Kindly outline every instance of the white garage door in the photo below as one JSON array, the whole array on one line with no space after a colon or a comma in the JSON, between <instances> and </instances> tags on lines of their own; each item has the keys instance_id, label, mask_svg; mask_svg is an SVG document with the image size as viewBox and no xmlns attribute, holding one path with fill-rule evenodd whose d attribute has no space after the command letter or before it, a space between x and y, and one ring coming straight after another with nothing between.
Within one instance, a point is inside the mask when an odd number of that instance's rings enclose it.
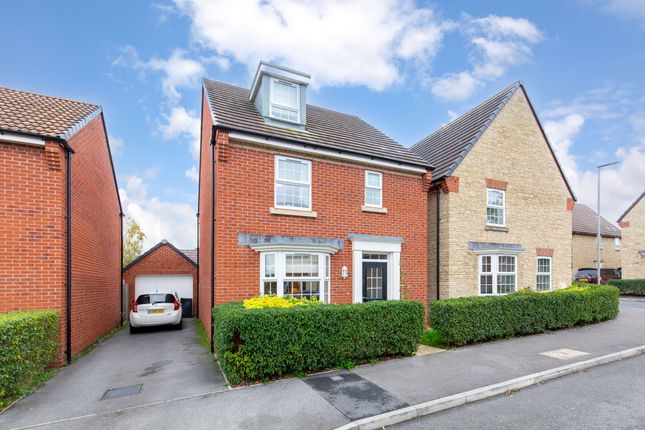
<instances>
[{"instance_id":1,"label":"white garage door","mask_svg":"<svg viewBox=\"0 0 645 430\"><path fill-rule=\"evenodd\" d=\"M180 298L193 298L193 279L192 275L137 275L135 279L135 293L137 298L140 294L157 291L164 292L177 292Z\"/></svg>"}]
</instances>

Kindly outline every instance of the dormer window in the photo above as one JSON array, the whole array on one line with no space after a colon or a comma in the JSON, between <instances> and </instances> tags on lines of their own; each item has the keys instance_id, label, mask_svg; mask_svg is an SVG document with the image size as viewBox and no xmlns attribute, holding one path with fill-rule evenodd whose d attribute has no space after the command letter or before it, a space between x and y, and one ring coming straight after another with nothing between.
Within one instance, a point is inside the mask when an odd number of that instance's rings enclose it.
<instances>
[{"instance_id":1,"label":"dormer window","mask_svg":"<svg viewBox=\"0 0 645 430\"><path fill-rule=\"evenodd\" d=\"M282 80L271 78L270 105L270 116L280 120L284 120L294 122L298 122L300 116L299 114L300 98L298 85Z\"/></svg>"}]
</instances>

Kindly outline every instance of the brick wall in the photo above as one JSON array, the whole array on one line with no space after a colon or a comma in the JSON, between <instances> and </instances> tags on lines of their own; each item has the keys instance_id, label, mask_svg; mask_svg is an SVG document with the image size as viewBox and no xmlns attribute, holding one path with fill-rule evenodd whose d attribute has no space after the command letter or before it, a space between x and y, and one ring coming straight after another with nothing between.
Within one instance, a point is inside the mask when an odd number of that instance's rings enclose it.
<instances>
[{"instance_id":1,"label":"brick wall","mask_svg":"<svg viewBox=\"0 0 645 430\"><path fill-rule=\"evenodd\" d=\"M77 354L120 323L121 247L121 231L119 202L104 127L102 113L74 135L68 142L75 152L72 159L72 353Z\"/></svg>"},{"instance_id":2,"label":"brick wall","mask_svg":"<svg viewBox=\"0 0 645 430\"><path fill-rule=\"evenodd\" d=\"M596 236L579 234L574 233L572 239L572 269L573 275L579 268L592 268L596 267L597 253L596 240ZM615 241L613 237L602 237L602 258L601 256L602 267L611 268L617 268L621 267L621 249L615 249Z\"/></svg>"},{"instance_id":3,"label":"brick wall","mask_svg":"<svg viewBox=\"0 0 645 430\"><path fill-rule=\"evenodd\" d=\"M627 213L623 220L622 241L622 248L621 252L622 260L622 275L624 279L645 279L645 255L638 254L640 250L645 250L645 198L641 198L639 202Z\"/></svg>"},{"instance_id":4,"label":"brick wall","mask_svg":"<svg viewBox=\"0 0 645 430\"><path fill-rule=\"evenodd\" d=\"M538 250L543 248L553 250L552 287L559 288L568 285L571 279L571 212L567 210L567 200L570 195L532 113L524 93L520 90L515 94L456 169L453 177L458 177L459 188L442 186L440 232L441 238L440 289L442 298L477 294L478 276L477 255L467 249L469 241L520 244L526 249L518 256L517 288L535 288ZM487 185L506 189L506 231L498 231L486 228ZM435 237L433 232L429 244L429 261L436 259ZM434 220L434 197L431 192L431 216ZM431 275L431 288L437 288Z\"/></svg>"},{"instance_id":5,"label":"brick wall","mask_svg":"<svg viewBox=\"0 0 645 430\"><path fill-rule=\"evenodd\" d=\"M58 143L49 142L45 145L50 156L45 157L45 148L0 142L0 250L0 313L17 310L56 309L60 311L60 339L64 339L65 319L64 307L65 299L65 191L64 180L66 175L65 168L64 152ZM62 362L64 348L59 358Z\"/></svg>"},{"instance_id":6,"label":"brick wall","mask_svg":"<svg viewBox=\"0 0 645 430\"><path fill-rule=\"evenodd\" d=\"M137 275L191 275L193 278L193 312L196 312L197 288L197 267L188 261L167 243L162 245L144 257L125 271L123 277L128 286L129 306L130 311L135 298L135 290L136 286L135 281Z\"/></svg>"}]
</instances>

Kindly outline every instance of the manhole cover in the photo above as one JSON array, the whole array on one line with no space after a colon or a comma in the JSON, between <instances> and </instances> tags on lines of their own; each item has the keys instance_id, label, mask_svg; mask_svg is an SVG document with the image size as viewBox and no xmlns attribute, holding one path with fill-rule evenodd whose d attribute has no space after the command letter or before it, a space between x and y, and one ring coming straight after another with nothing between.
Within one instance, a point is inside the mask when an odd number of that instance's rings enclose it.
<instances>
[{"instance_id":1,"label":"manhole cover","mask_svg":"<svg viewBox=\"0 0 645 430\"><path fill-rule=\"evenodd\" d=\"M100 400L104 400L109 399L126 396L132 395L140 393L143 384L139 384L131 386L111 389L106 391Z\"/></svg>"}]
</instances>

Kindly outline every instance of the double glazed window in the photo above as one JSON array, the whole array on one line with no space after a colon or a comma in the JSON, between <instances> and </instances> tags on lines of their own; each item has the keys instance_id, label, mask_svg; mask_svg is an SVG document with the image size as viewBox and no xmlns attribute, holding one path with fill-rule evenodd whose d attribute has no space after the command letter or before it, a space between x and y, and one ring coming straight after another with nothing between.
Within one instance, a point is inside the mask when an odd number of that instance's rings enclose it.
<instances>
[{"instance_id":1,"label":"double glazed window","mask_svg":"<svg viewBox=\"0 0 645 430\"><path fill-rule=\"evenodd\" d=\"M299 122L299 109L300 103L299 86L295 84L285 81L271 78L270 97L270 116L280 120L284 120L292 122Z\"/></svg>"},{"instance_id":2,"label":"double glazed window","mask_svg":"<svg viewBox=\"0 0 645 430\"><path fill-rule=\"evenodd\" d=\"M551 263L552 261L550 257L538 257L537 262L537 278L536 289L539 291L546 291L551 289L551 271L552 273Z\"/></svg>"},{"instance_id":3,"label":"double glazed window","mask_svg":"<svg viewBox=\"0 0 645 430\"><path fill-rule=\"evenodd\" d=\"M373 207L382 207L382 174L378 172L366 171L365 174L365 205Z\"/></svg>"},{"instance_id":4,"label":"double glazed window","mask_svg":"<svg viewBox=\"0 0 645 430\"><path fill-rule=\"evenodd\" d=\"M298 298L314 298L329 303L330 255L323 253L274 252L262 252L261 257L261 295L292 296Z\"/></svg>"},{"instance_id":5,"label":"double glazed window","mask_svg":"<svg viewBox=\"0 0 645 430\"><path fill-rule=\"evenodd\" d=\"M505 226L505 192L497 189L487 189L487 225L496 226Z\"/></svg>"},{"instance_id":6,"label":"double glazed window","mask_svg":"<svg viewBox=\"0 0 645 430\"><path fill-rule=\"evenodd\" d=\"M275 169L275 201L274 203L276 208L283 208L303 210L311 210L311 161L303 160L280 156L276 156Z\"/></svg>"},{"instance_id":7,"label":"double glazed window","mask_svg":"<svg viewBox=\"0 0 645 430\"><path fill-rule=\"evenodd\" d=\"M506 294L516 291L517 279L517 267L516 256L510 255L479 255L479 290L481 295L489 295Z\"/></svg>"}]
</instances>

